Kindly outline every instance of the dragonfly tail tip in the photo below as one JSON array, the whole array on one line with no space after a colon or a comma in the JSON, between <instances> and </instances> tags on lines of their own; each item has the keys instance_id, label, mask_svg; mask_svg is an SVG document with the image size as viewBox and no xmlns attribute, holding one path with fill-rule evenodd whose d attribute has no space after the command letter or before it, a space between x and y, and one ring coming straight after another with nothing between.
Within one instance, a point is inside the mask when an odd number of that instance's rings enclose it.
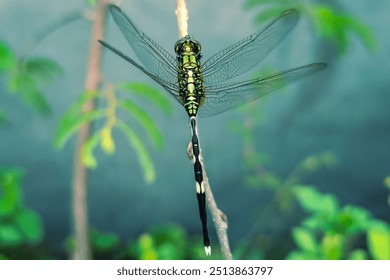
<instances>
[{"instance_id":1,"label":"dragonfly tail tip","mask_svg":"<svg viewBox=\"0 0 390 280\"><path fill-rule=\"evenodd\" d=\"M205 247L205 252L207 256L210 256L211 254L211 246L205 246L204 249Z\"/></svg>"}]
</instances>

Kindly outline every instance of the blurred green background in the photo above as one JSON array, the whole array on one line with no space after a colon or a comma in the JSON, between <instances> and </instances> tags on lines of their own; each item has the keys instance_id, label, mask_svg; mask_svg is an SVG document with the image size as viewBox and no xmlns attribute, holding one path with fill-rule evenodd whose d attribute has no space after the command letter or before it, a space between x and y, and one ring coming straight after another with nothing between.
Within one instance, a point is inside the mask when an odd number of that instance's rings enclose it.
<instances>
[{"instance_id":1,"label":"blurred green background","mask_svg":"<svg viewBox=\"0 0 390 280\"><path fill-rule=\"evenodd\" d=\"M388 74L390 70L388 1L343 1L239 0L189 1L189 33L202 43L204 59L249 35L284 10L294 7L300 11L301 19L295 28L249 77L315 62L325 62L329 65L324 71L239 109L198 121L205 164L217 204L228 217L231 248L234 259L390 259L390 102ZM95 1L1 0L0 5L0 259L70 259L76 247L72 214L72 185L76 135L82 124L93 121L91 135L79 154L89 170L87 202L91 251L89 258L100 259L206 259L201 241L201 229L195 195L193 168L185 153L190 136L187 115L181 106L144 74L111 53L104 50L101 87L88 91L84 89ZM174 0L123 0L120 6L139 28L173 54L173 47L178 38ZM132 57L136 57L108 14L105 39ZM213 225L209 220L214 259L221 258ZM96 110L82 113L82 107L90 100L96 101Z\"/></svg>"}]
</instances>

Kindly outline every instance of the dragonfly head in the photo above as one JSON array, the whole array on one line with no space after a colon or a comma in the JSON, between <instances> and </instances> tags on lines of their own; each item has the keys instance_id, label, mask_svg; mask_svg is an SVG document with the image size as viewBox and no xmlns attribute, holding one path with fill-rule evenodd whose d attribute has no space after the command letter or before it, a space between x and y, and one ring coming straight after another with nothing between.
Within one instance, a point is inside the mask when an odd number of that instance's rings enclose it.
<instances>
[{"instance_id":1,"label":"dragonfly head","mask_svg":"<svg viewBox=\"0 0 390 280\"><path fill-rule=\"evenodd\" d=\"M188 35L178 41L175 45L175 51L177 55L177 56L190 55L194 55L199 59L201 56L201 47L200 43L192 38L192 36Z\"/></svg>"}]
</instances>

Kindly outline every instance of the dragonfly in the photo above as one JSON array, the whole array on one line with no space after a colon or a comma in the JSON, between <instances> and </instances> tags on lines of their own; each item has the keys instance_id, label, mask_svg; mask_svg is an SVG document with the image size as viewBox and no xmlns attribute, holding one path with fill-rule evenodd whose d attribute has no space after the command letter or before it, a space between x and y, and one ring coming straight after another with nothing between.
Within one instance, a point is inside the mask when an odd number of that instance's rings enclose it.
<instances>
[{"instance_id":1,"label":"dragonfly","mask_svg":"<svg viewBox=\"0 0 390 280\"><path fill-rule=\"evenodd\" d=\"M197 120L197 116L206 117L212 116L248 103L298 80L317 72L325 67L326 63L313 63L263 77L236 82L227 81L247 72L260 63L268 54L289 32L295 25L299 17L297 10L293 9L287 10L263 28L232 45L218 52L202 63L201 44L188 34L175 43L174 50L177 56L172 55L138 28L130 18L118 7L111 4L109 8L111 14L120 30L142 64L137 62L106 42L99 40L101 44L143 72L161 86L184 107L189 117L196 192L203 235L203 243L206 255L211 255L210 240L208 234L205 189L202 170L203 160L201 154Z\"/></svg>"}]
</instances>

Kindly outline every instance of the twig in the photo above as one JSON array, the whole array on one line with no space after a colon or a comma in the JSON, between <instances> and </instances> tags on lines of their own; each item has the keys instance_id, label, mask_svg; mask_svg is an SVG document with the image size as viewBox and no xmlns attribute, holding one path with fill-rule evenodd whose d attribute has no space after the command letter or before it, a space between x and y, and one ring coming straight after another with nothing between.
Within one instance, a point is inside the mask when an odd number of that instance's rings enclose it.
<instances>
[{"instance_id":1,"label":"twig","mask_svg":"<svg viewBox=\"0 0 390 280\"><path fill-rule=\"evenodd\" d=\"M182 38L188 35L188 12L185 0L177 0L177 7L175 12L177 16L179 33L179 37Z\"/></svg>"},{"instance_id":2,"label":"twig","mask_svg":"<svg viewBox=\"0 0 390 280\"><path fill-rule=\"evenodd\" d=\"M231 260L232 258L232 254L230 249L228 235L227 236L228 223L227 216L218 208L211 189L205 167L203 162L202 169L204 182L207 204L208 208L211 214L212 219L215 227L219 242L222 255L224 259Z\"/></svg>"},{"instance_id":3,"label":"twig","mask_svg":"<svg viewBox=\"0 0 390 280\"><path fill-rule=\"evenodd\" d=\"M218 208L211 189L208 178L205 168L204 160L200 148L199 157L201 162L203 177L203 181L205 189L206 199L208 208L211 214L212 219L215 227L219 242L222 255L224 259L231 260L232 258L232 254L230 249L228 237L227 232L228 224L226 215ZM188 18L188 12L185 0L177 0L177 5L176 14L178 19L178 23L180 38L182 38L188 34L188 26L187 22ZM187 154L191 162L193 162L194 154L192 146L192 142L190 140L187 150ZM198 130L196 126L196 132ZM199 144L199 149L200 147L200 142Z\"/></svg>"},{"instance_id":4,"label":"twig","mask_svg":"<svg viewBox=\"0 0 390 280\"><path fill-rule=\"evenodd\" d=\"M232 258L232 254L230 249L228 237L227 232L228 225L227 216L218 208L211 189L206 171L202 154L200 148L200 155L202 163L203 183L204 183L207 205L209 210L215 227L219 242L222 255L224 259L231 260ZM190 140L187 149L187 154L191 162L193 162L194 154L193 155L192 143Z\"/></svg>"},{"instance_id":5,"label":"twig","mask_svg":"<svg viewBox=\"0 0 390 280\"><path fill-rule=\"evenodd\" d=\"M72 258L75 259L91 259L91 251L89 237L88 212L87 205L87 170L81 159L81 151L90 134L91 127L91 123L85 123L80 129L78 134L75 152L74 172L72 185L73 205L73 213L75 237L75 247ZM98 0L96 6L96 16L93 23L90 45L90 50L87 65L87 73L85 85L85 90L95 90L98 88L101 77L100 69L101 61L101 47L97 40L103 38L104 30L104 24L106 16L107 5L110 0ZM83 108L83 112L87 112L93 110L95 107L95 101L88 101Z\"/></svg>"}]
</instances>

